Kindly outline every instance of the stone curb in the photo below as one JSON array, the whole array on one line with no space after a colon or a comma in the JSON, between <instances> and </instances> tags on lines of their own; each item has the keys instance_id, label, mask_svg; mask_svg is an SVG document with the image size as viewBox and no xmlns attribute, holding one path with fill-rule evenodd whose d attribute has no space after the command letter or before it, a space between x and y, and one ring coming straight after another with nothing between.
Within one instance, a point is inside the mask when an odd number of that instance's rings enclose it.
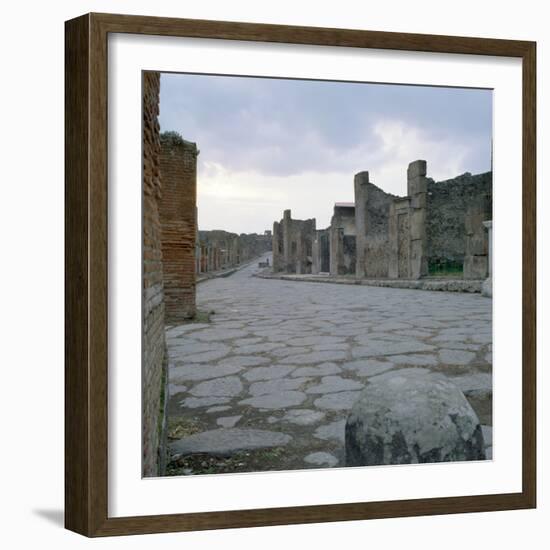
<instances>
[{"instance_id":1,"label":"stone curb","mask_svg":"<svg viewBox=\"0 0 550 550\"><path fill-rule=\"evenodd\" d=\"M299 282L338 284L382 287L434 291L477 293L481 293L481 289L483 281L473 280L422 280L381 280L365 279L361 280L326 277L295 275L277 275L261 273L257 273L252 275L259 278Z\"/></svg>"}]
</instances>

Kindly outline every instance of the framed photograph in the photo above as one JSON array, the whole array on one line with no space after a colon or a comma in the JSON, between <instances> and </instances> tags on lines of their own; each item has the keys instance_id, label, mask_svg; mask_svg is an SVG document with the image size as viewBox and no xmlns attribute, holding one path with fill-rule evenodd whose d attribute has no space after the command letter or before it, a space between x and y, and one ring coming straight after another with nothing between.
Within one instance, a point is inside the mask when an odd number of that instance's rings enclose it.
<instances>
[{"instance_id":1,"label":"framed photograph","mask_svg":"<svg viewBox=\"0 0 550 550\"><path fill-rule=\"evenodd\" d=\"M66 22L66 421L66 527L87 537L532 508L536 506L536 383L535 322L536 44L522 41L102 14L89 14Z\"/></svg>"}]
</instances>

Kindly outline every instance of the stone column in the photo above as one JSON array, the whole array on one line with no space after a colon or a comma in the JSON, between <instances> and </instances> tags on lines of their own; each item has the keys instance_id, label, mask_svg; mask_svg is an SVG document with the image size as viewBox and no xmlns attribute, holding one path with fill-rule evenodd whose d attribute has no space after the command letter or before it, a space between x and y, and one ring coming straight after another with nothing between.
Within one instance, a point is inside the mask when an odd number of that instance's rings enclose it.
<instances>
[{"instance_id":1,"label":"stone column","mask_svg":"<svg viewBox=\"0 0 550 550\"><path fill-rule=\"evenodd\" d=\"M283 228L283 263L284 267L283 270L288 273L293 272L293 267L291 264L291 210L285 210L283 214L283 218L282 222Z\"/></svg>"},{"instance_id":2,"label":"stone column","mask_svg":"<svg viewBox=\"0 0 550 550\"><path fill-rule=\"evenodd\" d=\"M304 265L305 248L304 235L304 223L301 223L298 229L298 233L296 237L296 247L295 270L296 274L302 274L304 271L303 267Z\"/></svg>"},{"instance_id":3,"label":"stone column","mask_svg":"<svg viewBox=\"0 0 550 550\"><path fill-rule=\"evenodd\" d=\"M427 253L426 214L427 186L427 180L426 176L427 170L426 161L422 160L418 160L410 163L407 172L407 182L408 194L410 198L410 216L409 220L410 226L410 277L414 279L418 279L428 274Z\"/></svg>"},{"instance_id":4,"label":"stone column","mask_svg":"<svg viewBox=\"0 0 550 550\"><path fill-rule=\"evenodd\" d=\"M488 231L488 278L483 282L482 287L482 295L488 297L492 297L492 251L493 247L492 242L492 220L483 222L483 224Z\"/></svg>"},{"instance_id":5,"label":"stone column","mask_svg":"<svg viewBox=\"0 0 550 550\"><path fill-rule=\"evenodd\" d=\"M272 239L272 269L274 273L280 270L279 268L281 260L279 252L279 244L280 240L279 235L279 224L276 220L273 224Z\"/></svg>"},{"instance_id":6,"label":"stone column","mask_svg":"<svg viewBox=\"0 0 550 550\"><path fill-rule=\"evenodd\" d=\"M398 278L398 233L397 216L395 200L390 206L389 213L388 236L388 245L389 249L388 256L389 260L388 265L388 278Z\"/></svg>"},{"instance_id":7,"label":"stone column","mask_svg":"<svg viewBox=\"0 0 550 550\"><path fill-rule=\"evenodd\" d=\"M341 267L343 263L343 243L344 229L339 227L331 226L330 229L330 276L336 276L340 275Z\"/></svg>"},{"instance_id":8,"label":"stone column","mask_svg":"<svg viewBox=\"0 0 550 550\"><path fill-rule=\"evenodd\" d=\"M318 231L315 231L313 238L312 245L312 271L311 269L312 274L318 274L320 271L321 260L320 255L320 236Z\"/></svg>"},{"instance_id":9,"label":"stone column","mask_svg":"<svg viewBox=\"0 0 550 550\"><path fill-rule=\"evenodd\" d=\"M367 209L369 174L368 170L355 175L354 180L355 210L356 240L356 268L355 270L357 278L364 278L366 269L365 263L368 259L366 257L366 237L368 229Z\"/></svg>"}]
</instances>

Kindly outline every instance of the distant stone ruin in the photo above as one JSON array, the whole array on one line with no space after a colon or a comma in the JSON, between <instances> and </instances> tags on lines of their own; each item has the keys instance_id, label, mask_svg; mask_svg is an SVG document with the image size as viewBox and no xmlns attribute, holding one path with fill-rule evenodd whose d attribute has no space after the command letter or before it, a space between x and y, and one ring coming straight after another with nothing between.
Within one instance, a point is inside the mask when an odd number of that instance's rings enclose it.
<instances>
[{"instance_id":1,"label":"distant stone ruin","mask_svg":"<svg viewBox=\"0 0 550 550\"><path fill-rule=\"evenodd\" d=\"M220 230L213 230L209 231L199 231L197 236L195 257L196 265L196 273L200 274L229 269L250 261L271 250L272 244L271 232L266 232L262 235L254 233L250 234L238 234Z\"/></svg>"},{"instance_id":2,"label":"distant stone ruin","mask_svg":"<svg viewBox=\"0 0 550 550\"><path fill-rule=\"evenodd\" d=\"M492 219L492 172L475 175L466 173L453 179L439 182L427 177L427 161L417 160L409 165L407 172L407 196L399 197L385 192L369 181L369 173L365 171L354 175L354 203L335 203L330 227L316 230L316 219L300 220L291 219L291 210L285 210L282 220L273 223L273 272L278 273L315 274L328 273L332 276L354 276L359 279L418 279L431 275L451 274L466 279L483 280L489 275L488 233L482 222Z\"/></svg>"}]
</instances>

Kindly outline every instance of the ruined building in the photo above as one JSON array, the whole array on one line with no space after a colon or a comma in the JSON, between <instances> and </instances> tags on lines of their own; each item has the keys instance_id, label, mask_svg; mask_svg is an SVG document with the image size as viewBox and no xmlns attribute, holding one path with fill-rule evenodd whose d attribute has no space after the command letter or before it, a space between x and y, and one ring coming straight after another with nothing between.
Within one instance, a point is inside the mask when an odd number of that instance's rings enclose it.
<instances>
[{"instance_id":1,"label":"ruined building","mask_svg":"<svg viewBox=\"0 0 550 550\"><path fill-rule=\"evenodd\" d=\"M483 222L492 219L492 172L474 175L467 173L450 180L436 182L427 176L426 161L419 160L410 164L407 171L407 197L398 197L385 192L369 181L369 172L360 172L354 176L354 203L335 203L330 227L316 230L316 219L292 220L290 210L285 210L282 220L273 224L273 271L302 274L329 273L333 276L354 276L358 278L418 279L432 274L455 273L467 279L484 279L488 274L488 237Z\"/></svg>"},{"instance_id":2,"label":"ruined building","mask_svg":"<svg viewBox=\"0 0 550 550\"><path fill-rule=\"evenodd\" d=\"M238 234L220 230L198 231L196 246L196 270L197 274L207 273L222 270L230 269L252 260L271 249L272 243L271 235L247 234Z\"/></svg>"},{"instance_id":3,"label":"ruined building","mask_svg":"<svg viewBox=\"0 0 550 550\"><path fill-rule=\"evenodd\" d=\"M273 267L275 271L282 271L296 273L311 273L313 242L316 230L315 227L315 219L303 220L292 220L290 210L284 210L283 219L279 222L274 222L272 236L273 260Z\"/></svg>"}]
</instances>

